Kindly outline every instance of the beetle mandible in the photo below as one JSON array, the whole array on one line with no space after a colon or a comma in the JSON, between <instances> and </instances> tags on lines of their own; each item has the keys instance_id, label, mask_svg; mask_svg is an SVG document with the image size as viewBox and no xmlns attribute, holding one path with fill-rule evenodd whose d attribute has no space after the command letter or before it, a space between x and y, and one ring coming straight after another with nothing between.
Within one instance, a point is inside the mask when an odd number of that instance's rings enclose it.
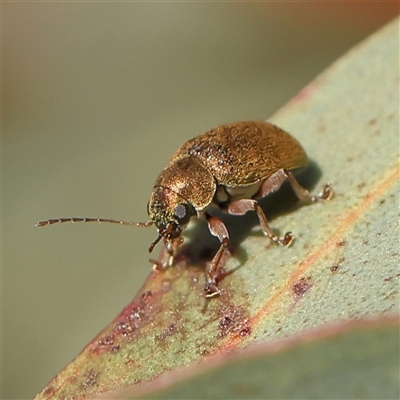
<instances>
[{"instance_id":1,"label":"beetle mandible","mask_svg":"<svg viewBox=\"0 0 400 400\"><path fill-rule=\"evenodd\" d=\"M250 211L256 211L263 234L273 242L287 247L293 239L290 231L281 238L274 234L263 211L260 207L257 200L277 191L285 180L288 180L296 195L301 201L312 203L322 199L330 199L333 193L329 185L325 185L321 194L315 195L300 185L291 171L307 166L308 158L300 143L289 134L275 125L261 121L244 121L222 125L185 142L172 156L166 168L160 173L155 182L148 206L149 221L144 223L129 222L100 218L65 218L53 219L37 222L36 227L62 222L92 221L117 223L126 225L147 226L156 225L159 234L149 248L150 253L160 240L163 240L169 255L166 265L173 265L176 249L183 243L182 232L192 217L205 218L211 234L218 238L220 246L216 254L206 268L206 297L212 297L219 294L218 283L221 258L228 245L229 233L222 220L209 214L210 207L218 207L232 215L243 215Z\"/></svg>"}]
</instances>

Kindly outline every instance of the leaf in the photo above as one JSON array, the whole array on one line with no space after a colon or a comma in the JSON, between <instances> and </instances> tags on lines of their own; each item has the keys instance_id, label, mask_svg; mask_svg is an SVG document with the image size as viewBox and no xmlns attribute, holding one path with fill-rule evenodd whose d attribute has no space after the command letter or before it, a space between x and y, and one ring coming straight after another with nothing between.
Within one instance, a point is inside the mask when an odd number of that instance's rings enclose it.
<instances>
[{"instance_id":1,"label":"leaf","mask_svg":"<svg viewBox=\"0 0 400 400\"><path fill-rule=\"evenodd\" d=\"M298 179L307 187L329 183L336 193L332 201L299 207L287 186L266 200L265 207L272 226L282 232L293 231L296 241L287 249L269 245L259 233L254 215L226 219L232 235L232 256L226 259L225 268L228 273L220 283L221 296L208 300L204 298L204 267L218 245L201 223L188 230L189 241L182 247L177 265L162 272L154 271L130 305L86 347L80 355L48 384L35 399L82 399L136 384L130 395L151 381L154 388L162 373L206 359L223 359L227 354L257 342L270 342L313 327L320 327L337 320L362 319L397 313L399 306L399 227L398 220L399 186L398 143L399 109L398 26L400 20L396 20L345 55L309 85L271 120L293 134L303 145L312 160L310 170ZM288 365L305 362L306 357L298 360L293 348L282 358ZM299 397L309 397L304 381L299 381ZM248 376L253 374L245 360L237 368ZM360 364L350 362L349 375L356 376ZM320 343L315 342L309 354L315 354ZM199 385L195 397L206 396ZM300 369L298 364L294 369L298 379ZM308 353L305 345L297 351ZM349 333L353 341L358 333Z\"/></svg>"},{"instance_id":2,"label":"leaf","mask_svg":"<svg viewBox=\"0 0 400 400\"><path fill-rule=\"evenodd\" d=\"M220 399L267 398L280 399L303 398L341 398L398 399L400 394L398 377L399 367L399 333L398 318L382 318L378 320L365 322L347 322L306 332L288 338L250 346L229 356L222 357L165 375L154 382L137 387L132 387L117 392L107 399L136 398L180 399Z\"/></svg>"}]
</instances>

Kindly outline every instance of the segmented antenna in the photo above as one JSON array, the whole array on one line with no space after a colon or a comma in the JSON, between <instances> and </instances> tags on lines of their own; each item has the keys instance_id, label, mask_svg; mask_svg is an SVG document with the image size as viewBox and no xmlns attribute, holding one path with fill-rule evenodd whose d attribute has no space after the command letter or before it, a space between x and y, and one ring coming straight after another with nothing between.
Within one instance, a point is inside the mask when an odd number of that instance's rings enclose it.
<instances>
[{"instance_id":1,"label":"segmented antenna","mask_svg":"<svg viewBox=\"0 0 400 400\"><path fill-rule=\"evenodd\" d=\"M69 222L73 223L78 222L94 222L103 223L101 222L113 223L123 225L132 225L140 227L147 227L153 225L153 221L152 220L145 222L130 222L118 220L108 219L102 218L72 217L67 218L63 218L51 219L40 221L35 224L36 227L42 227L55 224Z\"/></svg>"}]
</instances>

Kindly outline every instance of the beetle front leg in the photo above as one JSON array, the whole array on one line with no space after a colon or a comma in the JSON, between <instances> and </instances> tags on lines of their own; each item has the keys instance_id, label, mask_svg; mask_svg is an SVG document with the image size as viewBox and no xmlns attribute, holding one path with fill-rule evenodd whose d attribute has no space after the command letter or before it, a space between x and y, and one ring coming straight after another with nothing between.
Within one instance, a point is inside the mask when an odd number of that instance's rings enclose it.
<instances>
[{"instance_id":1,"label":"beetle front leg","mask_svg":"<svg viewBox=\"0 0 400 400\"><path fill-rule=\"evenodd\" d=\"M218 288L219 268L220 270L219 264L224 251L226 251L229 239L229 234L225 225L220 219L206 215L207 220L209 229L212 235L217 237L220 242L220 246L217 252L211 262L207 265L206 270L206 285L205 287L206 297L211 297L221 294Z\"/></svg>"},{"instance_id":2,"label":"beetle front leg","mask_svg":"<svg viewBox=\"0 0 400 400\"><path fill-rule=\"evenodd\" d=\"M293 239L292 232L287 232L282 239L274 234L263 211L256 200L252 199L243 199L232 202L228 207L228 213L234 215L243 215L250 211L256 211L263 233L267 237L275 243L285 246L289 246Z\"/></svg>"},{"instance_id":3,"label":"beetle front leg","mask_svg":"<svg viewBox=\"0 0 400 400\"><path fill-rule=\"evenodd\" d=\"M153 270L158 271L162 271L174 265L176 250L183 242L184 241L182 237L178 237L180 238L174 240L170 240L166 238L164 238L164 244L166 252L169 258L165 261L160 261L152 259L150 259L150 263L152 264Z\"/></svg>"}]
</instances>

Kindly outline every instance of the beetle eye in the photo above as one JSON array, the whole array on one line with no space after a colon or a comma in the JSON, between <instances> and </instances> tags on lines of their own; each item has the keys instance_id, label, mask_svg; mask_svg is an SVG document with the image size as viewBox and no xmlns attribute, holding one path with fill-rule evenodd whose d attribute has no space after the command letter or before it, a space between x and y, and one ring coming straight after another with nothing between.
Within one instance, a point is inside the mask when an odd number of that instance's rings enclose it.
<instances>
[{"instance_id":1,"label":"beetle eye","mask_svg":"<svg viewBox=\"0 0 400 400\"><path fill-rule=\"evenodd\" d=\"M193 209L189 204L180 204L175 207L174 211L174 215L180 225L185 225L194 214Z\"/></svg>"}]
</instances>

